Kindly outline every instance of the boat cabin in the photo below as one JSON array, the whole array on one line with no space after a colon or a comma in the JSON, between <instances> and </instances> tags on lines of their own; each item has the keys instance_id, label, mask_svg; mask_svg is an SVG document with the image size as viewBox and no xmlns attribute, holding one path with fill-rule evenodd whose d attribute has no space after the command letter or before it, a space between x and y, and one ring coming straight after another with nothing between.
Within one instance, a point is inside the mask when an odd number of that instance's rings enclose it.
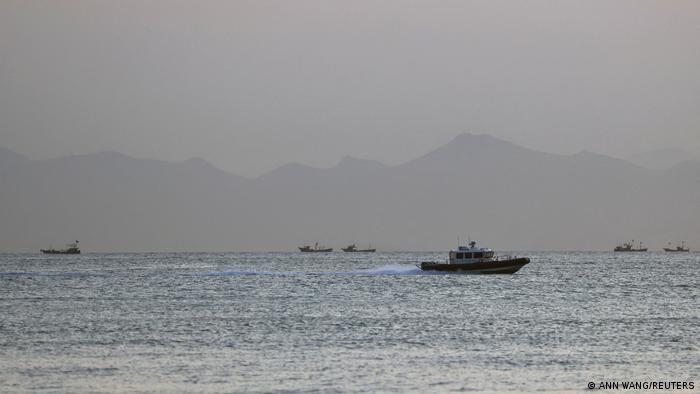
<instances>
[{"instance_id":1,"label":"boat cabin","mask_svg":"<svg viewBox=\"0 0 700 394\"><path fill-rule=\"evenodd\" d=\"M456 249L449 252L449 264L461 264L473 262L480 262L490 260L492 260L494 256L493 250L489 248L480 248L476 247L476 241L470 241L468 246L460 246Z\"/></svg>"}]
</instances>

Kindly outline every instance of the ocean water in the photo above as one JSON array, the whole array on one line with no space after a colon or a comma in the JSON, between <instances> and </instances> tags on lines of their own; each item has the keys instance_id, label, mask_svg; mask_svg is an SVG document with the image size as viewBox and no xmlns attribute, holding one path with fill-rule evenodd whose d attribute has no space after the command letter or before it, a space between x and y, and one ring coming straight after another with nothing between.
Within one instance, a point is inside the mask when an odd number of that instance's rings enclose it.
<instances>
[{"instance_id":1,"label":"ocean water","mask_svg":"<svg viewBox=\"0 0 700 394\"><path fill-rule=\"evenodd\" d=\"M415 262L444 258L444 253L309 254L293 253L208 253L86 254L78 256L47 256L36 254L0 254L0 392L256 392L363 392L586 391L588 382L637 381L692 381L700 387L700 253L570 253L517 253L533 260L515 275L487 276L423 273L414 266Z\"/></svg>"}]
</instances>

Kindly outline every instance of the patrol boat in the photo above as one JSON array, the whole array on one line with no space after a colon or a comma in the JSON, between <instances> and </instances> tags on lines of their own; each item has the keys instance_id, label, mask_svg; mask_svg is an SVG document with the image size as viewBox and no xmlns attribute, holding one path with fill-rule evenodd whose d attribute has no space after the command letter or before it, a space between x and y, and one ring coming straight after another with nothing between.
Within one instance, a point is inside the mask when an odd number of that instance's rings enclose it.
<instances>
[{"instance_id":1,"label":"patrol boat","mask_svg":"<svg viewBox=\"0 0 700 394\"><path fill-rule=\"evenodd\" d=\"M443 263L437 262L422 262L418 267L424 271L440 271L469 274L511 274L516 272L525 265L529 263L530 259L525 257L509 256L496 256L493 250L489 248L476 247L476 241L470 241L468 246L458 246L458 248L449 252L449 257L447 261Z\"/></svg>"}]
</instances>

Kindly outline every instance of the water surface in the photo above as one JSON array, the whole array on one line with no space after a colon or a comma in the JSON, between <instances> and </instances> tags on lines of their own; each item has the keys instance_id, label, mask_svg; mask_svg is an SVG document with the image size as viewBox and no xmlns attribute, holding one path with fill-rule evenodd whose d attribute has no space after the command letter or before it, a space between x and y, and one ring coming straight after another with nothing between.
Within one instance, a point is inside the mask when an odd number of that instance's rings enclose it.
<instances>
[{"instance_id":1,"label":"water surface","mask_svg":"<svg viewBox=\"0 0 700 394\"><path fill-rule=\"evenodd\" d=\"M699 253L592 253L518 253L533 260L514 276L481 276L423 273L413 265L422 260L443 259L443 253L310 254L292 253L209 253L85 254L78 256L47 256L35 254L0 254L0 386L3 392L320 392L584 391L588 382L634 380L698 381L700 360Z\"/></svg>"}]
</instances>

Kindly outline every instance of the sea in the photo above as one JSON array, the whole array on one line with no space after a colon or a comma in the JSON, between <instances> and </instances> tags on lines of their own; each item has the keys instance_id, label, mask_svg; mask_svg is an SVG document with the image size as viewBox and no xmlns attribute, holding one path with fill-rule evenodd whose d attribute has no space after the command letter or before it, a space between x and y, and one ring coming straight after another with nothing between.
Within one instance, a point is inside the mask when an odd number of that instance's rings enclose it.
<instances>
[{"instance_id":1,"label":"sea","mask_svg":"<svg viewBox=\"0 0 700 394\"><path fill-rule=\"evenodd\" d=\"M589 392L588 386L620 382L693 382L694 389L673 392L698 392L700 377L700 253L509 252L532 260L514 275L467 275L421 272L414 264L429 260L444 261L445 253L384 252L367 254L331 253L195 253L85 254L71 257L34 254L0 254L0 392L7 393L263 393L488 392Z\"/></svg>"}]
</instances>

